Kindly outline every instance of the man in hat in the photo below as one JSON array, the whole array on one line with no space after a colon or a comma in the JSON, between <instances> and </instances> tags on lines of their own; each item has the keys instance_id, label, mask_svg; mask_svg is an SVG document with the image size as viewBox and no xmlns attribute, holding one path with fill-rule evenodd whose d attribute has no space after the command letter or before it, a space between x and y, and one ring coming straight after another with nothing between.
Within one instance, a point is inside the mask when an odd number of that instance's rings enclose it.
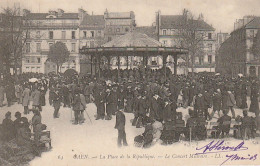
<instances>
[{"instance_id":1,"label":"man in hat","mask_svg":"<svg viewBox=\"0 0 260 166\"><path fill-rule=\"evenodd\" d=\"M217 89L213 94L212 100L213 102L213 110L210 116L210 119L212 119L216 111L218 112L218 117L220 117L221 103L222 99L220 98L222 97L221 94L220 89Z\"/></svg>"},{"instance_id":2,"label":"man in hat","mask_svg":"<svg viewBox=\"0 0 260 166\"><path fill-rule=\"evenodd\" d=\"M61 103L61 99L60 94L58 89L55 89L53 92L53 97L52 95L53 102L54 112L53 116L54 118L58 118L58 115Z\"/></svg>"},{"instance_id":3,"label":"man in hat","mask_svg":"<svg viewBox=\"0 0 260 166\"><path fill-rule=\"evenodd\" d=\"M123 146L122 145L122 141L124 146L128 146L126 139L125 127L125 123L126 121L124 113L123 114L122 109L121 109L117 111L116 114L116 120L115 129L119 130L118 131L118 138L117 142L119 147Z\"/></svg>"}]
</instances>

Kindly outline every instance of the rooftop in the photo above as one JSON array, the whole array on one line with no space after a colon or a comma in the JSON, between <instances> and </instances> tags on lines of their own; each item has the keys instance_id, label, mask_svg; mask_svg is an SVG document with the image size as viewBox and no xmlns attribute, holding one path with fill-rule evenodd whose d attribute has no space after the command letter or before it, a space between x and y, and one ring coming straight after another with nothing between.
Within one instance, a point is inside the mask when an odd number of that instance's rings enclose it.
<instances>
[{"instance_id":1,"label":"rooftop","mask_svg":"<svg viewBox=\"0 0 260 166\"><path fill-rule=\"evenodd\" d=\"M184 16L182 15L161 15L161 28L170 29L177 29L181 28L183 23L182 23L184 19ZM198 30L205 30L214 31L215 29L210 25L203 20L193 20L194 22L194 24Z\"/></svg>"},{"instance_id":2,"label":"rooftop","mask_svg":"<svg viewBox=\"0 0 260 166\"><path fill-rule=\"evenodd\" d=\"M111 41L101 46L104 47L139 47L161 47L162 45L160 42L154 39L149 37L145 34L137 32L133 31L135 32L130 32Z\"/></svg>"}]
</instances>

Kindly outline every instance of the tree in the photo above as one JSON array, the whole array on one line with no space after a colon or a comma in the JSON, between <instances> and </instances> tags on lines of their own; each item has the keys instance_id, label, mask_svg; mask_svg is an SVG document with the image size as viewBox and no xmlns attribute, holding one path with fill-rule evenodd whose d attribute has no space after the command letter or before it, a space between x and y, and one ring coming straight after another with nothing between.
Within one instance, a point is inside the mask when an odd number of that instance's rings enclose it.
<instances>
[{"instance_id":1,"label":"tree","mask_svg":"<svg viewBox=\"0 0 260 166\"><path fill-rule=\"evenodd\" d=\"M188 65L189 67L191 64L192 74L193 76L194 74L194 69L195 57L199 57L204 55L204 51L203 40L204 40L206 35L203 31L200 31L201 24L201 20L197 19L194 19L194 17L191 12L187 11L189 10L183 9L183 14L178 25L178 29L177 30L178 37L175 39L176 45L187 50L189 55L189 56L185 58ZM199 16L202 17L202 15Z\"/></svg>"},{"instance_id":2,"label":"tree","mask_svg":"<svg viewBox=\"0 0 260 166\"><path fill-rule=\"evenodd\" d=\"M24 23L27 23L27 19L20 15L20 8L15 6L12 8L7 8L3 9L3 13L1 14L1 18L2 20L0 25L1 29L0 34L0 40L1 44L0 49L0 59L7 73L10 73L11 66L14 70L14 71L15 76L17 73L17 69L21 64L21 63L23 56L22 52L25 45L29 37L29 29L24 27Z\"/></svg>"},{"instance_id":3,"label":"tree","mask_svg":"<svg viewBox=\"0 0 260 166\"><path fill-rule=\"evenodd\" d=\"M48 58L49 58L51 62L55 63L57 66L57 74L59 71L61 65L62 67L62 64L69 60L69 57L70 53L67 48L65 44L61 42L57 42L51 46L48 54Z\"/></svg>"}]
</instances>

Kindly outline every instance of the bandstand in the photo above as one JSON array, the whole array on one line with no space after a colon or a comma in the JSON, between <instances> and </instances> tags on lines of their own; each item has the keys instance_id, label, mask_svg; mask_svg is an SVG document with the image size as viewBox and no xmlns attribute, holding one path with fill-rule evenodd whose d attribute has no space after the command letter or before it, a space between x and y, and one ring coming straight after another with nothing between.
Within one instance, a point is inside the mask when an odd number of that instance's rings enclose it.
<instances>
[{"instance_id":1,"label":"bandstand","mask_svg":"<svg viewBox=\"0 0 260 166\"><path fill-rule=\"evenodd\" d=\"M117 57L117 68L120 69L120 57L126 57L126 64L128 70L129 66L129 57L132 56L138 57L142 57L142 62L144 67L147 67L148 63L148 58L151 57L161 56L162 58L164 71L166 77L166 61L168 56L172 56L174 60L174 74L177 75L177 65L178 55L184 54L187 55L187 51L185 49L173 47L167 47L163 46L160 42L154 39L149 37L145 34L140 33L133 31L135 32L130 32L102 45L102 46L94 48L83 47L79 52L83 55L89 55L91 63L91 74L98 74L100 77L100 73L102 58L106 58L107 62L106 64L108 69L111 69L111 60L113 57ZM96 72L96 68L98 68L98 72ZM119 76L119 69L118 74Z\"/></svg>"}]
</instances>

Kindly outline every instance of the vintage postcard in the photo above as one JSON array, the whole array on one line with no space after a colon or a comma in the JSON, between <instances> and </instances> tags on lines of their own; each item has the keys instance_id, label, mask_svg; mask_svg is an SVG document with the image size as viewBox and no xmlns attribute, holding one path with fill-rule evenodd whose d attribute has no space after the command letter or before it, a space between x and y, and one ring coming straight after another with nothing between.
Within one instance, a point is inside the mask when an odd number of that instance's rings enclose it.
<instances>
[{"instance_id":1,"label":"vintage postcard","mask_svg":"<svg viewBox=\"0 0 260 166\"><path fill-rule=\"evenodd\" d=\"M0 0L0 149L0 166L118 166L167 166L196 165L200 166L249 165L260 165L260 119L259 115L260 89L260 0L255 0L50 0Z\"/></svg>"}]
</instances>

